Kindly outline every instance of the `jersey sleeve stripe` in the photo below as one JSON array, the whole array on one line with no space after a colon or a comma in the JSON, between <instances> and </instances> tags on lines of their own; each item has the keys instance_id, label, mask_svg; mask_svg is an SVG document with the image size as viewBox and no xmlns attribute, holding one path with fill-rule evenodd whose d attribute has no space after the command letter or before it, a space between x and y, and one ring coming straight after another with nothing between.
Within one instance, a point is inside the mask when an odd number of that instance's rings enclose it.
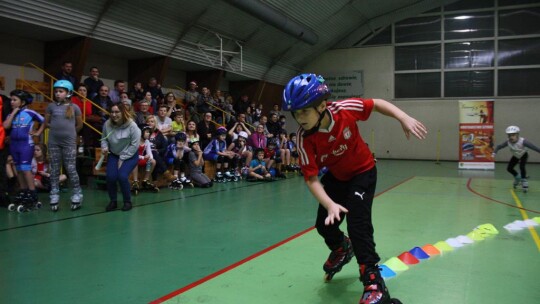
<instances>
[{"instance_id":1,"label":"jersey sleeve stripe","mask_svg":"<svg viewBox=\"0 0 540 304\"><path fill-rule=\"evenodd\" d=\"M304 130L301 128L299 128L297 132L297 141L298 141L297 145L297 149L301 162L302 165L308 165L309 163L309 159L303 145L304 137L303 139Z\"/></svg>"}]
</instances>

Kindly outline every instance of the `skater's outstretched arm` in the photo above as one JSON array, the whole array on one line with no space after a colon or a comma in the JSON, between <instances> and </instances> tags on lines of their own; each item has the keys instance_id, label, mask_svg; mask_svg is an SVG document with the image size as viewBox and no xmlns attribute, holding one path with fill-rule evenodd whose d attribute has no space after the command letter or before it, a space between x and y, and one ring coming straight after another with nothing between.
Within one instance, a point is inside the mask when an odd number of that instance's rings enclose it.
<instances>
[{"instance_id":1,"label":"skater's outstretched arm","mask_svg":"<svg viewBox=\"0 0 540 304\"><path fill-rule=\"evenodd\" d=\"M341 217L340 213L346 213L349 211L342 206L336 203L328 196L319 180L317 176L311 176L306 182L308 187L311 192L323 207L327 210L328 214L325 220L325 225L330 225L334 224L334 220L341 221Z\"/></svg>"},{"instance_id":2,"label":"skater's outstretched arm","mask_svg":"<svg viewBox=\"0 0 540 304\"><path fill-rule=\"evenodd\" d=\"M419 139L426 139L427 129L421 122L410 116L396 106L383 99L373 99L374 103L374 110L384 115L389 116L394 118L400 122L407 139L409 139L411 133Z\"/></svg>"},{"instance_id":3,"label":"skater's outstretched arm","mask_svg":"<svg viewBox=\"0 0 540 304\"><path fill-rule=\"evenodd\" d=\"M540 148L537 147L531 142L526 139L524 139L523 144L526 147L530 149L539 153L540 153Z\"/></svg>"}]
</instances>

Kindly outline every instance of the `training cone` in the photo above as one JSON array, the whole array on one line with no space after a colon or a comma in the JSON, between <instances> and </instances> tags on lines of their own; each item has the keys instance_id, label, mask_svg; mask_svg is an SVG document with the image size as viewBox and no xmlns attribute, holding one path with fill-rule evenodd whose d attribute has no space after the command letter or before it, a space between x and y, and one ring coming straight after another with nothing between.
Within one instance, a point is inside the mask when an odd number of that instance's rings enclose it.
<instances>
[{"instance_id":1,"label":"training cone","mask_svg":"<svg viewBox=\"0 0 540 304\"><path fill-rule=\"evenodd\" d=\"M474 243L474 240L473 240L468 237L464 235L461 235L455 238L455 239L462 243L463 244L470 244Z\"/></svg>"},{"instance_id":2,"label":"training cone","mask_svg":"<svg viewBox=\"0 0 540 304\"><path fill-rule=\"evenodd\" d=\"M486 236L487 236L486 234L482 234L479 230L474 230L472 231L466 235L466 236L475 241L480 241L485 240Z\"/></svg>"},{"instance_id":3,"label":"training cone","mask_svg":"<svg viewBox=\"0 0 540 304\"><path fill-rule=\"evenodd\" d=\"M439 255L441 253L436 247L431 244L427 244L422 247L422 250L426 253L431 257L432 256Z\"/></svg>"},{"instance_id":4,"label":"training cone","mask_svg":"<svg viewBox=\"0 0 540 304\"><path fill-rule=\"evenodd\" d=\"M453 247L449 245L449 244L444 241L440 241L435 244L434 243L434 248L435 247L442 253L446 252L453 251Z\"/></svg>"},{"instance_id":5,"label":"training cone","mask_svg":"<svg viewBox=\"0 0 540 304\"><path fill-rule=\"evenodd\" d=\"M445 242L452 247L455 248L463 247L465 245L459 241L455 238L448 238Z\"/></svg>"},{"instance_id":6,"label":"training cone","mask_svg":"<svg viewBox=\"0 0 540 304\"><path fill-rule=\"evenodd\" d=\"M406 264L409 265L418 264L419 262L419 260L409 252L404 252L397 257Z\"/></svg>"},{"instance_id":7,"label":"training cone","mask_svg":"<svg viewBox=\"0 0 540 304\"><path fill-rule=\"evenodd\" d=\"M424 259L428 259L429 257L429 255L423 250L419 247L415 247L409 251L413 256L420 260Z\"/></svg>"},{"instance_id":8,"label":"training cone","mask_svg":"<svg viewBox=\"0 0 540 304\"><path fill-rule=\"evenodd\" d=\"M483 224L476 227L475 230L479 230L484 233L490 235L496 235L499 233L497 229L494 226L494 225L487 223L488 224Z\"/></svg>"},{"instance_id":9,"label":"training cone","mask_svg":"<svg viewBox=\"0 0 540 304\"><path fill-rule=\"evenodd\" d=\"M382 277L385 279L391 278L396 276L396 272L395 272L388 267L389 266L383 265L379 265L380 272Z\"/></svg>"},{"instance_id":10,"label":"training cone","mask_svg":"<svg viewBox=\"0 0 540 304\"><path fill-rule=\"evenodd\" d=\"M395 272L408 270L409 268L408 266L399 259L396 257L392 257L384 263L382 264L385 265L389 268Z\"/></svg>"}]
</instances>

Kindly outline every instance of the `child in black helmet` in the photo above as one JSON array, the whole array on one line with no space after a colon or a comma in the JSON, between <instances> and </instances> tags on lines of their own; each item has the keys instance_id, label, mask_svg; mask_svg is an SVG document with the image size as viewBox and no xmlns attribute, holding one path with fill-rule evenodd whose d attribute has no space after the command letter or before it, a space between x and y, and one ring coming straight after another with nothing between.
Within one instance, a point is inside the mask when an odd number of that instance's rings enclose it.
<instances>
[{"instance_id":1,"label":"child in black helmet","mask_svg":"<svg viewBox=\"0 0 540 304\"><path fill-rule=\"evenodd\" d=\"M537 147L532 143L519 135L520 131L520 128L516 126L508 126L505 133L508 135L508 139L496 147L493 153L493 158L498 151L508 146L513 155L508 164L507 170L514 178L513 187L516 188L521 183L524 192L528 192L528 183L526 171L526 166L528 158L528 148L540 153L540 148ZM518 176L518 172L513 168L519 163L520 169L520 173Z\"/></svg>"}]
</instances>

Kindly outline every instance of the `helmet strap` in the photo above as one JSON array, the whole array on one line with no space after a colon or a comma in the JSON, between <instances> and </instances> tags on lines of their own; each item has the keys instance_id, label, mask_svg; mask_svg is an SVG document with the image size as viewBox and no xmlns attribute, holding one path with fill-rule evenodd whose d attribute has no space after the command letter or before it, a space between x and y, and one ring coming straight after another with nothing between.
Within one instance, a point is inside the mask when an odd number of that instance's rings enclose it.
<instances>
[{"instance_id":1,"label":"helmet strap","mask_svg":"<svg viewBox=\"0 0 540 304\"><path fill-rule=\"evenodd\" d=\"M321 112L320 113L317 109L317 107L314 107L319 114L319 118L315 126L312 128L308 130L305 130L304 134L304 138L305 137L309 136L315 133L319 130L322 120L325 116L328 110L328 109L325 108L325 110Z\"/></svg>"}]
</instances>

